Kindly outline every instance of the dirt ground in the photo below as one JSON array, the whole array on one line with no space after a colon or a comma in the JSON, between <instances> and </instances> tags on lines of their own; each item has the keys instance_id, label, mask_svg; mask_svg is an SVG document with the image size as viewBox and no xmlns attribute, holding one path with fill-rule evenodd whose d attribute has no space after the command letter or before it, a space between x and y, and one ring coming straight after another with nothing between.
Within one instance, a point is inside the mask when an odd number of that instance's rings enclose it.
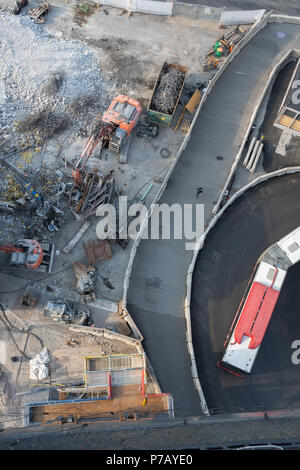
<instances>
[{"instance_id":1,"label":"dirt ground","mask_svg":"<svg viewBox=\"0 0 300 470\"><path fill-rule=\"evenodd\" d=\"M25 402L47 400L47 389L66 384L84 383L84 357L117 354L136 353L136 349L121 342L100 338L82 333L69 331L67 326L49 321L33 321L30 315L22 315L22 311L17 311L18 315L6 312L8 320L12 326L18 329L24 329L24 324L30 325L30 334L11 329L10 334L1 321L0 328L0 423L2 428L23 426L23 409ZM41 352L43 347L47 348L50 357L49 368L49 376L39 381L31 380L29 374L29 360ZM13 363L13 357L17 357L17 361ZM40 396L35 395L40 389Z\"/></svg>"},{"instance_id":2,"label":"dirt ground","mask_svg":"<svg viewBox=\"0 0 300 470\"><path fill-rule=\"evenodd\" d=\"M51 1L52 6L44 24L31 26L27 12L41 2L31 1L16 18L11 17L12 0L0 0L0 23L11 22L11 29L5 28L2 39L9 54L1 57L3 67L0 71L0 142L8 141L0 150L7 156L7 161L35 183L35 187L58 209L56 220L58 230L50 231L45 221L45 207L41 207L40 214L24 190L15 172L2 165L0 169L0 200L15 205L12 213L0 212L1 227L0 238L2 243L13 243L22 238L35 238L42 242L54 243L56 252L51 275L25 271L13 274L17 281L3 283L0 295L2 301L24 293L29 281L74 290L76 281L72 268L75 261L87 262L83 242L96 238L97 217L92 216L89 230L70 253L65 254L62 250L83 224L71 213L66 192L58 193L62 186L69 187L71 183L71 171L85 144L95 118L107 108L113 97L121 93L139 100L145 113L157 76L164 62L180 64L188 67L188 76L175 118L175 124L182 107L195 89L206 83L213 73L203 73L199 61L220 35L217 23L176 17L153 16L135 13L131 16L119 9L72 1ZM104 175L113 170L117 193L128 196L129 202L137 202L153 183L143 203L149 207L184 138L184 133L170 128L159 128L158 136L152 138L134 136L126 164L121 164L117 156L106 150L102 151L101 159L91 156L86 169L98 168ZM31 357L40 352L41 342L26 334L14 330L16 345L4 325L0 325L0 385L2 426L19 426L23 419L21 409L24 403L17 394L30 390L28 360L12 362L11 357L20 356L16 344ZM80 343L68 347L73 335L63 326L48 322L47 326L37 318L31 317L32 326L50 353L51 381L63 380L68 368L74 373L81 375L81 367L76 359L89 350L90 354L123 353L127 351L124 345L96 340L80 334ZM95 291L97 297L117 302L122 298L124 277L132 244L131 240L125 250L116 244L112 245L112 259L94 264L97 268ZM7 268L7 254L0 252L0 269L9 275ZM28 320L28 313L19 309L18 314ZM25 30L18 36L17 26ZM15 318L11 318L11 322L21 323ZM25 41L21 48L19 40Z\"/></svg>"},{"instance_id":3,"label":"dirt ground","mask_svg":"<svg viewBox=\"0 0 300 470\"><path fill-rule=\"evenodd\" d=\"M100 96L83 96L83 106L77 98L76 105L79 110L76 118L70 111L67 115L69 124L65 130L47 138L36 139L31 132L9 132L13 139L17 139L16 146L22 148L34 140L35 147L6 159L11 163L36 179L39 183L38 188L42 188L63 212L59 219L59 232L49 233L36 218L32 217L27 204L25 210L19 209L19 216L0 214L3 224L2 240L9 243L25 236L30 239L31 234L41 241L54 242L60 253L54 262L53 271L61 273L52 280L68 288L74 287L75 278L70 268L74 261L85 261L85 255L82 242L96 237L95 228L98 221L96 217L91 218L91 227L73 251L66 256L61 250L80 228L81 223L75 220L68 207L68 200L61 197L58 202L55 196L61 180L68 185L72 168L86 141L92 117L103 111L118 93L123 93L140 100L145 112L152 90L162 64L166 61L183 65L189 69L184 92L192 90L208 79L212 73L203 73L198 59L202 58L220 34L217 23L178 17L167 17L146 15L136 13L129 18L122 10L100 6L99 12L93 3L87 3L89 11L83 10L80 3L53 0L45 24L36 26L58 42L58 49L61 41L72 40L84 45L87 51L91 51L98 64L102 78L99 84ZM143 203L149 206L177 152L184 137L184 133L168 128L159 128L159 136L151 138L134 137L126 164L119 164L118 157L105 150L101 153L101 161L93 156L89 160L88 169L97 168L105 174L114 171L115 184L119 194L128 196L129 203L140 199L152 182L152 186ZM113 258L99 264L98 295L118 302L122 298L124 277L132 243L124 250L115 244L112 248ZM10 177L9 194L18 192L12 200L22 196L21 188L13 174L2 167L1 171L6 183ZM14 5L11 0L1 1L2 8ZM27 17L29 6L23 9L18 18ZM109 279L112 288L108 288L103 282L103 277ZM31 1L30 7L38 6L39 2ZM0 264L6 262L5 255L0 258ZM68 68L56 72L68 74ZM168 149L168 158L160 151ZM74 77L75 86L80 77ZM182 102L188 98L183 94ZM79 83L82 90L85 84ZM56 171L62 172L57 176Z\"/></svg>"}]
</instances>

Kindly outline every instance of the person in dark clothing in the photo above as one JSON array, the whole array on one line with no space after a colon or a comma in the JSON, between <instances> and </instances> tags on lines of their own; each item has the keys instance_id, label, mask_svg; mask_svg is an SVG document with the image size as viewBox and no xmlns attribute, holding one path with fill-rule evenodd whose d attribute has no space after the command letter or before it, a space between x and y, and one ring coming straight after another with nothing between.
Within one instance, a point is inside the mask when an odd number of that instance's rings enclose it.
<instances>
[{"instance_id":1,"label":"person in dark clothing","mask_svg":"<svg viewBox=\"0 0 300 470\"><path fill-rule=\"evenodd\" d=\"M203 188L202 187L198 187L200 188L197 188L197 193L196 197L200 196L198 195L201 194L203 193Z\"/></svg>"}]
</instances>

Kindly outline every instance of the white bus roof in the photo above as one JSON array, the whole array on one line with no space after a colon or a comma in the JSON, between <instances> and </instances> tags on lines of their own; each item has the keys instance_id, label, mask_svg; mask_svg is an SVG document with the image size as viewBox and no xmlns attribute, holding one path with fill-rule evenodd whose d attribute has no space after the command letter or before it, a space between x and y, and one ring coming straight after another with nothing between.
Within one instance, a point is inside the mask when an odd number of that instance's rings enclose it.
<instances>
[{"instance_id":1,"label":"white bus roof","mask_svg":"<svg viewBox=\"0 0 300 470\"><path fill-rule=\"evenodd\" d=\"M291 261L294 264L300 261L300 227L299 227L293 231L289 234L277 242L278 245L284 252Z\"/></svg>"}]
</instances>

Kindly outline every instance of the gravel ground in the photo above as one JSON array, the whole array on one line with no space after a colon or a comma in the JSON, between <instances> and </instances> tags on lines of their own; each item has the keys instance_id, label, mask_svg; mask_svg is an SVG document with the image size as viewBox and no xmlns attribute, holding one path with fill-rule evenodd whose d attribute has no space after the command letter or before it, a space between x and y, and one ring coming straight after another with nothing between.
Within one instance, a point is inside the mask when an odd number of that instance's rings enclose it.
<instances>
[{"instance_id":1,"label":"gravel ground","mask_svg":"<svg viewBox=\"0 0 300 470\"><path fill-rule=\"evenodd\" d=\"M2 84L2 96L5 89L7 105L2 106L2 115L0 123L7 128L19 117L23 117L33 112L37 115L42 112L63 113L67 111L75 111L76 99L84 97L87 105L90 96L100 96L102 80L98 64L89 48L75 41L54 38L48 35L40 26L35 24L28 16L15 16L1 12L0 17L1 38L0 47L0 80ZM19 45L26 44L25 48Z\"/></svg>"},{"instance_id":2,"label":"gravel ground","mask_svg":"<svg viewBox=\"0 0 300 470\"><path fill-rule=\"evenodd\" d=\"M90 48L76 41L53 37L30 19L27 12L22 12L17 17L3 10L0 14L0 143L10 136L10 141L0 151L13 154L7 161L12 164L35 184L36 188L42 191L50 200L57 190L57 186L61 180L53 170L60 168L61 164L58 155L61 149L60 142L75 142L78 137L85 138L88 134L91 123L102 108L102 102L106 94L99 68L99 64ZM1 237L3 242L13 242L22 237L42 237L43 227L42 219L37 218L31 210L30 199L26 199L18 178L13 172L1 166L0 171L0 200L17 205L17 211L13 217L1 212L0 218L3 226ZM25 226L33 226L38 229L36 233L29 233ZM50 233L46 231L45 235L48 242ZM15 150L21 153L13 155Z\"/></svg>"}]
</instances>

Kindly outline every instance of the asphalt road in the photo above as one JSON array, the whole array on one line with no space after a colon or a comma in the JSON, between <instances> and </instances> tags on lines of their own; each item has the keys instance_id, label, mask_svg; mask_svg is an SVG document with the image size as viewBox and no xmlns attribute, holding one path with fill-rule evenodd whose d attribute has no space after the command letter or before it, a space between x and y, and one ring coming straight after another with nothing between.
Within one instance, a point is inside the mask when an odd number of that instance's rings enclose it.
<instances>
[{"instance_id":1,"label":"asphalt road","mask_svg":"<svg viewBox=\"0 0 300 470\"><path fill-rule=\"evenodd\" d=\"M292 267L289 271L251 374L240 378L225 372L216 367L216 362L221 358L225 339L257 259L265 249L295 228L300 225L300 173L274 179L249 191L228 208L223 216L207 237L204 248L199 254L195 267L193 279L191 305L193 340L199 376L209 409L213 413L219 412L288 409L300 409L300 365L294 365L291 359L292 351L291 346L293 341L300 338L300 317L299 313L300 293L299 287L300 275L300 263Z\"/></svg>"},{"instance_id":2,"label":"asphalt road","mask_svg":"<svg viewBox=\"0 0 300 470\"><path fill-rule=\"evenodd\" d=\"M190 140L175 168L160 201L170 206L175 203L187 204L204 203L205 223L209 221L212 209L226 180L246 130L258 96L262 93L267 78L274 65L287 50L296 47L300 38L300 27L294 24L275 24L269 24L247 45L243 48L236 59L229 65L208 97L196 123ZM150 239L141 241L134 260L128 291L128 308L145 338L144 344L146 352L152 363L163 391L173 394L176 416L201 415L200 400L193 384L188 353L186 346L186 327L184 315L185 279L193 252L185 250L185 239L158 240ZM197 200L196 190L199 186L203 186L203 194Z\"/></svg>"},{"instance_id":3,"label":"asphalt road","mask_svg":"<svg viewBox=\"0 0 300 470\"><path fill-rule=\"evenodd\" d=\"M249 10L256 9L265 9L269 11L272 10L275 12L292 16L300 16L300 6L298 0L250 0L252 1L244 0L188 0L188 2L185 0L178 0L184 3L187 3L203 5L220 8L225 7L232 10L237 9Z\"/></svg>"}]
</instances>

